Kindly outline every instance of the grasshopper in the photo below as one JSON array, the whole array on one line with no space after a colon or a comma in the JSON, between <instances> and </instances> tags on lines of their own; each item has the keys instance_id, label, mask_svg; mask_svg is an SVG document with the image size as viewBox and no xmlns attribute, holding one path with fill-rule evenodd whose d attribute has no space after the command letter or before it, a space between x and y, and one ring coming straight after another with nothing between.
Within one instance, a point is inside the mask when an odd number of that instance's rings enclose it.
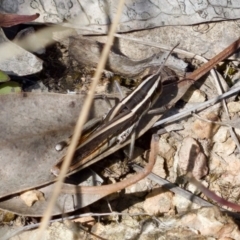
<instances>
[{"instance_id":1,"label":"grasshopper","mask_svg":"<svg viewBox=\"0 0 240 240\"><path fill-rule=\"evenodd\" d=\"M115 144L122 144L132 132L132 130L136 125L139 121L143 115L145 115L154 104L161 94L162 92L162 78L160 73L164 64L162 64L156 74L148 75L144 77L140 85L129 95L121 100L116 106L111 109L105 118L102 124L92 133L82 141L76 150L68 171L71 172L77 169L81 166L94 158L104 151L109 148ZM62 164L64 160L64 156L51 170L52 173L57 176L59 173ZM169 52L169 53L164 61L165 62L176 46Z\"/></svg>"}]
</instances>

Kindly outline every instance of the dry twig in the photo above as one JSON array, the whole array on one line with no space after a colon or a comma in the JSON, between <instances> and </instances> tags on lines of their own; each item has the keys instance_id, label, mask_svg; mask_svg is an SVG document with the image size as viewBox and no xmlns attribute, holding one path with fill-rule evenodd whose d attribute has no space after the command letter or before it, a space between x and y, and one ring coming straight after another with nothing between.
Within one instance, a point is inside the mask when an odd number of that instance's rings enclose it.
<instances>
[{"instance_id":1,"label":"dry twig","mask_svg":"<svg viewBox=\"0 0 240 240\"><path fill-rule=\"evenodd\" d=\"M39 239L41 239L43 232L46 228L51 217L51 213L54 205L58 196L61 191L61 186L64 180L69 166L75 150L77 146L78 140L81 136L81 132L84 124L87 119L88 114L92 101L97 83L100 77L102 71L107 60L108 54L109 51L113 42L114 34L116 30L121 14L124 3L124 0L121 0L118 5L117 12L112 25L109 32L108 40L103 50L99 64L95 73L93 81L90 88L89 93L84 103L83 108L80 115L75 128L71 143L69 146L66 157L59 175L57 184L55 188L52 196L49 202L49 204L44 214L41 224L40 228Z\"/></svg>"}]
</instances>

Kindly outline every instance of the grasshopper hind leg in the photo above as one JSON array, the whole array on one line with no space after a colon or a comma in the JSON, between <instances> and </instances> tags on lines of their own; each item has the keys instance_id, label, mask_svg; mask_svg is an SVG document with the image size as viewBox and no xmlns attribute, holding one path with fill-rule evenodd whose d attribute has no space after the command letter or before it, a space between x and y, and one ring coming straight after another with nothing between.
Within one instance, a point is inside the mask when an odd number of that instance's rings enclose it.
<instances>
[{"instance_id":1,"label":"grasshopper hind leg","mask_svg":"<svg viewBox=\"0 0 240 240\"><path fill-rule=\"evenodd\" d=\"M117 139L118 143L122 143L123 142L127 139L130 134L131 136L131 142L130 142L128 158L131 159L132 159L133 155L135 142L136 138L136 128L138 124L139 121L135 123L122 133L119 135L118 135Z\"/></svg>"}]
</instances>

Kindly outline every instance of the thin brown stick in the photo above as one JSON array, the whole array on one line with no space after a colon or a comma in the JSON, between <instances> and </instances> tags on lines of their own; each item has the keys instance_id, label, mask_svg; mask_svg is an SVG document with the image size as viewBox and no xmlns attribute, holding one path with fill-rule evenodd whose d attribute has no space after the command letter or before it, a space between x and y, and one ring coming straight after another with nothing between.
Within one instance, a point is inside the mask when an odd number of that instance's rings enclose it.
<instances>
[{"instance_id":1,"label":"thin brown stick","mask_svg":"<svg viewBox=\"0 0 240 240\"><path fill-rule=\"evenodd\" d=\"M100 199L101 198L112 193L116 192L129 186L139 181L144 178L151 173L152 170L155 163L156 156L158 152L158 146L159 138L157 134L154 134L152 137L150 149L151 149L149 157L149 161L145 168L137 174L121 182L118 182L113 184L101 186L88 187L84 186L77 186L68 184L64 184L62 189L61 191L65 193L72 194L91 194L98 195Z\"/></svg>"},{"instance_id":2,"label":"thin brown stick","mask_svg":"<svg viewBox=\"0 0 240 240\"><path fill-rule=\"evenodd\" d=\"M232 55L240 46L240 38L234 42L218 54L192 73L188 75L187 79L188 78L194 80L198 80L218 64L218 63Z\"/></svg>"},{"instance_id":3,"label":"thin brown stick","mask_svg":"<svg viewBox=\"0 0 240 240\"><path fill-rule=\"evenodd\" d=\"M240 205L237 204L226 200L221 197L220 197L213 192L207 188L197 180L193 177L192 173L189 172L186 176L187 180L192 184L194 185L209 198L215 201L221 205L229 207L239 212L240 210Z\"/></svg>"},{"instance_id":4,"label":"thin brown stick","mask_svg":"<svg viewBox=\"0 0 240 240\"><path fill-rule=\"evenodd\" d=\"M75 128L71 143L67 151L66 157L59 175L58 180L55 186L54 191L49 201L47 208L44 213L40 227L40 232L38 238L41 239L43 232L46 228L51 217L52 210L56 202L58 196L61 191L61 186L64 180L69 166L74 153L77 146L78 140L81 136L83 126L87 119L88 114L92 101L97 83L101 75L103 69L107 60L109 51L113 42L115 32L117 28L118 22L119 22L123 6L125 1L121 0L118 5L118 7L116 15L110 29L108 39L106 44L104 47L97 69L95 73L93 83L92 81L91 87L85 101L81 112Z\"/></svg>"}]
</instances>

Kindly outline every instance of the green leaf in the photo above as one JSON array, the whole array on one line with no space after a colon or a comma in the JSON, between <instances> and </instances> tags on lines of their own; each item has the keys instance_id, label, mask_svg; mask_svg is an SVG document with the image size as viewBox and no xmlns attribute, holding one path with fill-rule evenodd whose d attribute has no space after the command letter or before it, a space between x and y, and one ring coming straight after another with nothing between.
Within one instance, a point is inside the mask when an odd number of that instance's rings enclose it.
<instances>
[{"instance_id":1,"label":"green leaf","mask_svg":"<svg viewBox=\"0 0 240 240\"><path fill-rule=\"evenodd\" d=\"M0 84L0 94L6 94L13 93L17 93L22 91L21 86L19 83L12 81L11 81L4 83Z\"/></svg>"},{"instance_id":2,"label":"green leaf","mask_svg":"<svg viewBox=\"0 0 240 240\"><path fill-rule=\"evenodd\" d=\"M7 74L0 70L0 82L6 82L10 80L9 76Z\"/></svg>"}]
</instances>

